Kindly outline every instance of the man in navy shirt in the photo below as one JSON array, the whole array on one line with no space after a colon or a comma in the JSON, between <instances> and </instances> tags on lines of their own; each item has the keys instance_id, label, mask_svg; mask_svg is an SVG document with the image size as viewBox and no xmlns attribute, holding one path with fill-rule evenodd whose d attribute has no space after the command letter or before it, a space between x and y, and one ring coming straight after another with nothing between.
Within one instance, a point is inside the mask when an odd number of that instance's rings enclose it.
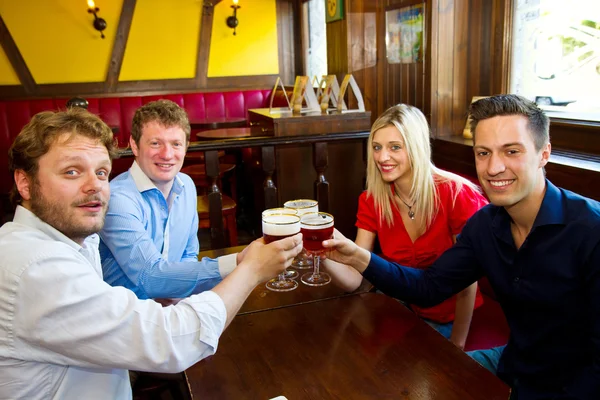
<instances>
[{"instance_id":1,"label":"man in navy shirt","mask_svg":"<svg viewBox=\"0 0 600 400\"><path fill-rule=\"evenodd\" d=\"M498 376L513 388L512 399L600 399L600 203L555 186L545 178L544 168L550 156L549 119L533 102L516 95L502 95L479 100L470 107L476 166L479 180L491 203L475 214L466 224L454 247L445 252L430 268L422 270L404 267L384 260L359 247L336 232L336 238L325 242L326 247L332 248L329 258L344 264L330 264L328 268L354 268L386 294L426 307L434 305L459 292L482 277L487 276L506 315L511 331L509 342L494 366Z\"/></svg>"}]
</instances>

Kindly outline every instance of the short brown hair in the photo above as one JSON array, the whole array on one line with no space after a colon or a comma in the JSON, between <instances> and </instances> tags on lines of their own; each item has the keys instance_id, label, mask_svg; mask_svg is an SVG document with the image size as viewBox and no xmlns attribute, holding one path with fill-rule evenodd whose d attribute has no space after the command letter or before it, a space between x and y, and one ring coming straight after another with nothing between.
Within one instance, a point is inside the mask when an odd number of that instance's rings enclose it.
<instances>
[{"instance_id":1,"label":"short brown hair","mask_svg":"<svg viewBox=\"0 0 600 400\"><path fill-rule=\"evenodd\" d=\"M469 111L471 119L471 124L470 128L475 140L475 131L479 121L491 118L497 116L521 115L527 118L528 122L528 127L533 137L535 147L537 151L541 150L544 145L548 144L550 140L549 129L549 118L534 102L516 94L508 94L504 95L498 95L481 99L471 104Z\"/></svg>"},{"instance_id":2,"label":"short brown hair","mask_svg":"<svg viewBox=\"0 0 600 400\"><path fill-rule=\"evenodd\" d=\"M25 125L14 141L8 153L9 171L13 175L16 170L22 170L29 176L33 178L37 176L40 158L48 152L60 135L67 134L72 136L81 135L97 141L106 147L111 160L117 157L117 145L111 129L97 116L81 108L74 107L62 112L45 111L34 115L29 123ZM10 194L14 204L20 203L22 199L15 184Z\"/></svg>"},{"instance_id":3,"label":"short brown hair","mask_svg":"<svg viewBox=\"0 0 600 400\"><path fill-rule=\"evenodd\" d=\"M143 127L150 122L157 122L167 128L174 127L178 127L182 129L186 136L186 142L189 143L191 130L189 120L186 111L180 107L174 102L170 100L163 99L151 102L136 110L132 123L131 136L139 147Z\"/></svg>"}]
</instances>

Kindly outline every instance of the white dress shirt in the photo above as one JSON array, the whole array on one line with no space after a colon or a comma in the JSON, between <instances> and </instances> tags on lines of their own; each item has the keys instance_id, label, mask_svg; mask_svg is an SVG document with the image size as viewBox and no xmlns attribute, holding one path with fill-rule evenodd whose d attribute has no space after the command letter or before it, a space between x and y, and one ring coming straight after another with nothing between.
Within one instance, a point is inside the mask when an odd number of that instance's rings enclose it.
<instances>
[{"instance_id":1,"label":"white dress shirt","mask_svg":"<svg viewBox=\"0 0 600 400\"><path fill-rule=\"evenodd\" d=\"M112 287L103 281L98 249L99 235L92 235L80 246L24 208L18 206L13 220L0 228L0 399L128 399L132 397L128 369L172 373L181 371L215 352L226 321L226 310L222 300L216 293L210 291L187 298L177 305L164 308L153 300L139 300L132 291L121 287Z\"/></svg>"}]
</instances>

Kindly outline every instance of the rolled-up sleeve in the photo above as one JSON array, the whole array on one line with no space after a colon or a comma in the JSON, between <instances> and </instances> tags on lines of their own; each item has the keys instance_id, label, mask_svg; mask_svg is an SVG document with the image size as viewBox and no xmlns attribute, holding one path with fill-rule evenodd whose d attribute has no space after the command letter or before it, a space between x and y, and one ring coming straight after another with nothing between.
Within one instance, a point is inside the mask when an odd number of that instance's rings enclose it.
<instances>
[{"instance_id":1,"label":"rolled-up sleeve","mask_svg":"<svg viewBox=\"0 0 600 400\"><path fill-rule=\"evenodd\" d=\"M64 255L64 248L39 252L39 261L35 261L26 266L17 280L15 299L14 347L20 358L25 360L75 366L131 369L172 373L182 371L205 357L215 353L219 338L225 326L227 315L224 303L216 293L209 291L185 299L175 306L163 307L151 300L139 300L133 292L122 287L112 287L101 280L92 268L86 266L83 260Z\"/></svg>"}]
</instances>

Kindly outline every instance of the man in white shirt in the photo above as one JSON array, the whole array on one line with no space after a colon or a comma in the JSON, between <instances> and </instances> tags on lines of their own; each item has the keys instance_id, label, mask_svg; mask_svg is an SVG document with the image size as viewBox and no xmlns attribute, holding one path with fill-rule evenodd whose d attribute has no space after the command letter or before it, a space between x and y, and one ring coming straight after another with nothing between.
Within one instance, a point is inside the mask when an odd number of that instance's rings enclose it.
<instances>
[{"instance_id":1,"label":"man in white shirt","mask_svg":"<svg viewBox=\"0 0 600 400\"><path fill-rule=\"evenodd\" d=\"M255 286L283 271L301 250L301 234L266 245L260 239L250 245L242 262L212 290L184 299L177 305L164 308L153 300L140 300L127 288L110 286L103 281L98 249L98 232L103 226L109 195L108 177L114 148L111 129L95 116L83 110L72 109L64 112L43 112L33 117L18 136L9 151L9 165L15 180L13 199L18 202L14 220L0 228L0 398L25 399L128 399L132 397L127 369L161 372L179 372L216 351L219 337Z\"/></svg>"}]
</instances>

